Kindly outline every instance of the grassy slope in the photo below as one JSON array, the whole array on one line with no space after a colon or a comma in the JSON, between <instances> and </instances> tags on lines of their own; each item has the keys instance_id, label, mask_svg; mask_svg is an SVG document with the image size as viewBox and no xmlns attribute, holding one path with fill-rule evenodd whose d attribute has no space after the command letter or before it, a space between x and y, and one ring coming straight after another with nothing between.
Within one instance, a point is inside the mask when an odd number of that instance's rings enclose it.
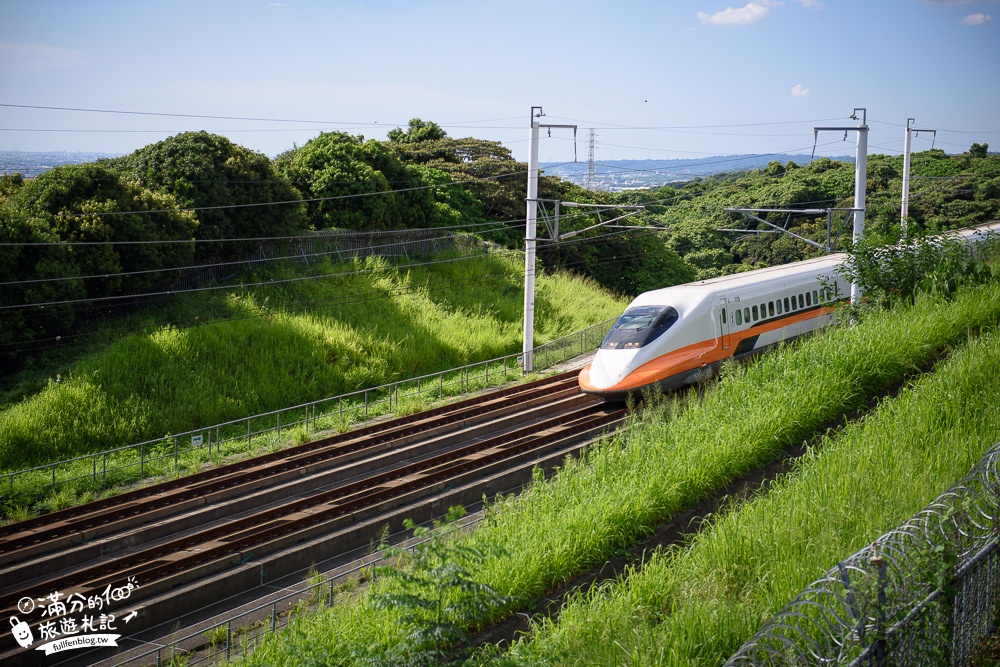
<instances>
[{"instance_id":1,"label":"grassy slope","mask_svg":"<svg viewBox=\"0 0 1000 667\"><path fill-rule=\"evenodd\" d=\"M50 381L0 411L0 469L7 470L109 448L396 380L512 353L520 349L522 307L521 266L517 257L496 255L397 270L376 259L349 266L317 265L312 272L331 278L288 283L251 292L200 296L181 306L187 313L221 309L231 319L191 328L157 327L146 335L132 335L83 355L62 371L65 381L58 385ZM536 343L552 339L619 314L625 304L586 281L562 275L541 275L537 284ZM360 272L340 277L333 275L347 270ZM293 274L271 275L277 279Z\"/></svg>"},{"instance_id":2,"label":"grassy slope","mask_svg":"<svg viewBox=\"0 0 1000 667\"><path fill-rule=\"evenodd\" d=\"M626 664L721 665L763 622L836 563L908 519L967 472L1000 435L1000 382L1000 337L995 333L962 347L937 370L866 418L829 437L797 464L796 470L754 501L726 514L687 549L654 556L641 570L592 596L582 596L562 611L558 623L542 624L533 640L516 651L549 664Z\"/></svg>"},{"instance_id":3,"label":"grassy slope","mask_svg":"<svg viewBox=\"0 0 1000 667\"><path fill-rule=\"evenodd\" d=\"M887 388L979 327L994 327L1000 319L1000 286L993 285L965 291L951 303L921 301L916 307L874 315L860 326L834 330L788 351L771 355L746 369L735 369L730 377L708 391L702 403L672 416L654 414L631 430L623 443L596 449L585 463L572 462L550 483L538 485L528 493L499 506L471 538L473 542L501 547L507 555L486 561L476 577L504 593L528 599L609 557L672 513L753 468L771 460L791 444L798 443L848 411L864 405L870 396ZM353 605L300 621L289 633L269 643L251 657L251 664L294 665L303 653L346 656L352 645L372 646L397 641L400 628L392 614Z\"/></svg>"}]
</instances>

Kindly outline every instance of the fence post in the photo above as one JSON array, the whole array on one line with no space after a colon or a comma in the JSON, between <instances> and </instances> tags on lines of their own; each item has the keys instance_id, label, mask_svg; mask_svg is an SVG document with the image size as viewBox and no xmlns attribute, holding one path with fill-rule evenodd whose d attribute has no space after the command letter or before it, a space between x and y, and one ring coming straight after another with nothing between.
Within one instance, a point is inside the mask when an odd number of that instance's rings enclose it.
<instances>
[{"instance_id":1,"label":"fence post","mask_svg":"<svg viewBox=\"0 0 1000 667\"><path fill-rule=\"evenodd\" d=\"M140 446L140 479L144 478L144 450L145 448L143 442Z\"/></svg>"},{"instance_id":2,"label":"fence post","mask_svg":"<svg viewBox=\"0 0 1000 667\"><path fill-rule=\"evenodd\" d=\"M227 622L227 634L226 643L227 649L226 648L227 661L231 656L231 641L232 637L231 626L231 620Z\"/></svg>"},{"instance_id":3,"label":"fence post","mask_svg":"<svg viewBox=\"0 0 1000 667\"><path fill-rule=\"evenodd\" d=\"M277 434L280 439L281 432L281 428L280 411L276 413L277 433Z\"/></svg>"},{"instance_id":4,"label":"fence post","mask_svg":"<svg viewBox=\"0 0 1000 667\"><path fill-rule=\"evenodd\" d=\"M175 469L177 468L178 464L178 440L177 436L174 436L173 441L174 439L174 451L175 465Z\"/></svg>"},{"instance_id":5,"label":"fence post","mask_svg":"<svg viewBox=\"0 0 1000 667\"><path fill-rule=\"evenodd\" d=\"M885 590L886 584L886 561L879 553L877 542L872 544L873 554L868 563L877 569L877 585L876 606L873 651L874 665L881 667L885 666L886 652L886 624L885 609L887 602Z\"/></svg>"},{"instance_id":6,"label":"fence post","mask_svg":"<svg viewBox=\"0 0 1000 667\"><path fill-rule=\"evenodd\" d=\"M252 437L251 426L251 420L249 417L247 420L247 430L248 448L249 448L251 441Z\"/></svg>"}]
</instances>

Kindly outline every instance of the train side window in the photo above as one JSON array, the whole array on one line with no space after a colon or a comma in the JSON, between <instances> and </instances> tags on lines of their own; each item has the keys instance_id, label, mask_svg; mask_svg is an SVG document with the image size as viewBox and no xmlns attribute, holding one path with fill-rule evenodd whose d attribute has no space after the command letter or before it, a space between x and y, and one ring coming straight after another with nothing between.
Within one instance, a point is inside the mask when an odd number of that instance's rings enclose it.
<instances>
[{"instance_id":1,"label":"train side window","mask_svg":"<svg viewBox=\"0 0 1000 667\"><path fill-rule=\"evenodd\" d=\"M782 310L782 303L780 298L776 300L776 314L781 315L783 311Z\"/></svg>"},{"instance_id":2,"label":"train side window","mask_svg":"<svg viewBox=\"0 0 1000 667\"><path fill-rule=\"evenodd\" d=\"M744 320L748 323L750 323L751 319L750 307L745 307L744 310Z\"/></svg>"},{"instance_id":3,"label":"train side window","mask_svg":"<svg viewBox=\"0 0 1000 667\"><path fill-rule=\"evenodd\" d=\"M806 304L806 306L810 306L812 305L811 296L808 290L805 294Z\"/></svg>"},{"instance_id":4,"label":"train side window","mask_svg":"<svg viewBox=\"0 0 1000 667\"><path fill-rule=\"evenodd\" d=\"M726 308L722 308L721 311L721 315L722 323L726 325L727 321Z\"/></svg>"},{"instance_id":5,"label":"train side window","mask_svg":"<svg viewBox=\"0 0 1000 667\"><path fill-rule=\"evenodd\" d=\"M758 314L758 306L754 305L752 308L753 321L757 321L759 319Z\"/></svg>"},{"instance_id":6,"label":"train side window","mask_svg":"<svg viewBox=\"0 0 1000 667\"><path fill-rule=\"evenodd\" d=\"M798 296L798 305L799 309L801 309L805 307L803 294L800 293Z\"/></svg>"},{"instance_id":7,"label":"train side window","mask_svg":"<svg viewBox=\"0 0 1000 667\"><path fill-rule=\"evenodd\" d=\"M775 314L774 302L769 300L768 305L768 316L772 318Z\"/></svg>"},{"instance_id":8,"label":"train side window","mask_svg":"<svg viewBox=\"0 0 1000 667\"><path fill-rule=\"evenodd\" d=\"M741 310L738 308L734 310L735 322L735 324L738 326L742 325L742 317Z\"/></svg>"},{"instance_id":9,"label":"train side window","mask_svg":"<svg viewBox=\"0 0 1000 667\"><path fill-rule=\"evenodd\" d=\"M813 301L814 305L818 305L820 303L819 299L819 295L817 291L818 290L813 290L812 295L813 293Z\"/></svg>"},{"instance_id":10,"label":"train side window","mask_svg":"<svg viewBox=\"0 0 1000 667\"><path fill-rule=\"evenodd\" d=\"M789 301L788 297L784 297L784 306L786 313L790 312Z\"/></svg>"}]
</instances>

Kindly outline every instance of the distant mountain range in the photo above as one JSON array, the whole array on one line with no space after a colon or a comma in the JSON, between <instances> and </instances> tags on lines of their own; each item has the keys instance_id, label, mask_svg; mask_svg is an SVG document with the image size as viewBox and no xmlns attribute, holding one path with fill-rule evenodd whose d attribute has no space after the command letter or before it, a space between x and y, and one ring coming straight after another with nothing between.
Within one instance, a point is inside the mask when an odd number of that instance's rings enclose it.
<instances>
[{"instance_id":1,"label":"distant mountain range","mask_svg":"<svg viewBox=\"0 0 1000 667\"><path fill-rule=\"evenodd\" d=\"M803 154L787 155L744 154L692 159L655 160L615 160L595 161L593 189L609 191L658 187L671 182L686 181L699 177L711 176L720 173L762 169L770 162L777 161L784 165L790 161L802 166L809 163L812 157ZM582 186L586 185L588 166L586 161L571 163L541 163L540 166L546 175L555 176ZM839 156L831 159L847 162L854 162L853 156Z\"/></svg>"}]
</instances>

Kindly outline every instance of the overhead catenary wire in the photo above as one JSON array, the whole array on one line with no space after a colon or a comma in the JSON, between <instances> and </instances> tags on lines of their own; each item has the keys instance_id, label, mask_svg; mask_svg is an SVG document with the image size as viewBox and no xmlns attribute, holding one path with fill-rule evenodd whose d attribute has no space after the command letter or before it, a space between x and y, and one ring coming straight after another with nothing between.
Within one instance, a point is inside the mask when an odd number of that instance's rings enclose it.
<instances>
[{"instance_id":1,"label":"overhead catenary wire","mask_svg":"<svg viewBox=\"0 0 1000 667\"><path fill-rule=\"evenodd\" d=\"M306 198L290 200L228 204L196 207L181 207L169 209L155 209L116 211L102 211L98 212L73 214L73 217L103 217L121 215L139 215L176 213L251 208L321 202L364 198L447 187L476 182L488 181L520 175L526 175L526 171L522 170L497 175L440 184L434 184L389 190L358 193L325 197Z\"/></svg>"}]
</instances>

